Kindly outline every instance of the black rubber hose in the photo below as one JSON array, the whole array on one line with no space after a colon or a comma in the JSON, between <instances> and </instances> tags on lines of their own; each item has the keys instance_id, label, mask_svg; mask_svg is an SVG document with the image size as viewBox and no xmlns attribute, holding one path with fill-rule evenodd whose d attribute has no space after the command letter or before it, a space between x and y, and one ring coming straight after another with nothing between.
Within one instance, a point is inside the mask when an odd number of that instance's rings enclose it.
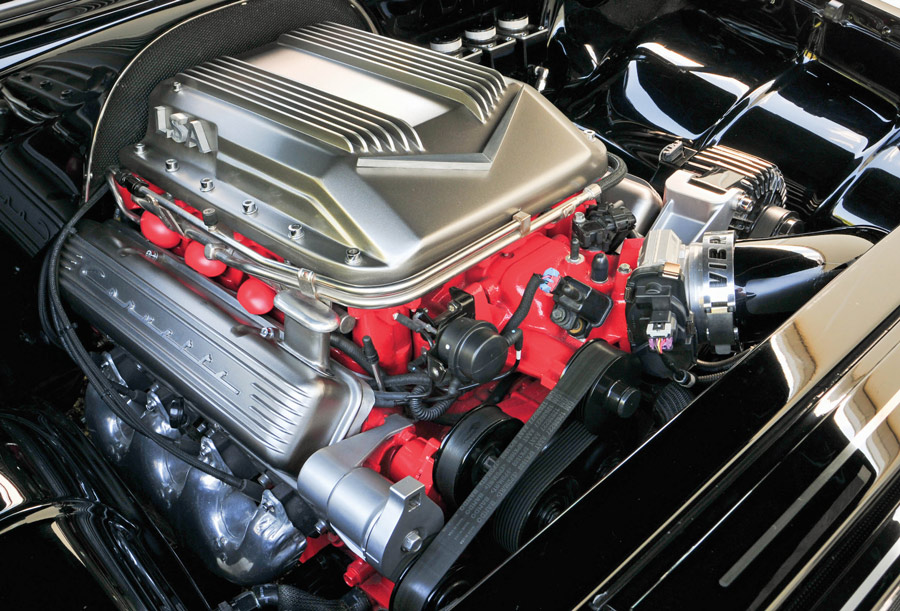
<instances>
[{"instance_id":1,"label":"black rubber hose","mask_svg":"<svg viewBox=\"0 0 900 611\"><path fill-rule=\"evenodd\" d=\"M339 350L350 358L370 375L374 375L373 366L368 361L362 348L350 339L338 333L332 333L330 336L330 342L331 346Z\"/></svg>"},{"instance_id":2,"label":"black rubber hose","mask_svg":"<svg viewBox=\"0 0 900 611\"><path fill-rule=\"evenodd\" d=\"M454 395L439 401L428 407L429 421L442 417L458 398L458 395Z\"/></svg>"},{"instance_id":3,"label":"black rubber hose","mask_svg":"<svg viewBox=\"0 0 900 611\"><path fill-rule=\"evenodd\" d=\"M487 405L496 405L507 396L515 384L520 378L520 376L512 375L508 375L499 381L487 398L484 403Z\"/></svg>"},{"instance_id":4,"label":"black rubber hose","mask_svg":"<svg viewBox=\"0 0 900 611\"><path fill-rule=\"evenodd\" d=\"M384 379L386 387L399 387L411 385L425 384L429 384L432 380L426 372L415 372L413 373L401 374L392 376L388 376Z\"/></svg>"},{"instance_id":5,"label":"black rubber hose","mask_svg":"<svg viewBox=\"0 0 900 611\"><path fill-rule=\"evenodd\" d=\"M504 327L502 335L508 339L518 328L527 316L531 308L536 293L542 280L541 276L537 274L533 274L526 285L520 302L516 309Z\"/></svg>"},{"instance_id":6,"label":"black rubber hose","mask_svg":"<svg viewBox=\"0 0 900 611\"><path fill-rule=\"evenodd\" d=\"M715 373L726 371L732 367L746 352L742 351L722 360L714 361L706 361L698 359L696 362L695 367L699 370L704 372Z\"/></svg>"},{"instance_id":7,"label":"black rubber hose","mask_svg":"<svg viewBox=\"0 0 900 611\"><path fill-rule=\"evenodd\" d=\"M429 393L432 385L430 384L419 384L413 387L409 395L415 395L408 398L408 405L409 413L417 420L430 420L434 418L427 418L428 413L428 409L424 402L425 398Z\"/></svg>"},{"instance_id":8,"label":"black rubber hose","mask_svg":"<svg viewBox=\"0 0 900 611\"><path fill-rule=\"evenodd\" d=\"M259 609L274 609L278 611L370 611L372 605L363 591L355 587L339 599L332 600L317 596L291 585L285 585L266 584L252 587L227 603L222 603L217 607L218 611L253 611Z\"/></svg>"},{"instance_id":9,"label":"black rubber hose","mask_svg":"<svg viewBox=\"0 0 900 611\"><path fill-rule=\"evenodd\" d=\"M417 400L422 401L428 398L430 391L430 385L426 386L419 386L415 387L412 391L383 391L373 390L374 395L375 405L383 407L392 407L401 404L407 404L413 400ZM420 393L414 389L417 388L425 388Z\"/></svg>"},{"instance_id":10,"label":"black rubber hose","mask_svg":"<svg viewBox=\"0 0 900 611\"><path fill-rule=\"evenodd\" d=\"M455 402L459 395L459 391L461 384L458 380L453 379L448 389L448 396L430 405L426 405L424 400L420 399L410 400L408 405L410 414L417 420L426 421L432 421L444 415L451 405ZM413 389L415 391L421 387L418 386Z\"/></svg>"},{"instance_id":11,"label":"black rubber hose","mask_svg":"<svg viewBox=\"0 0 900 611\"><path fill-rule=\"evenodd\" d=\"M603 192L619 184L625 177L628 171L627 166L622 158L612 153L607 152L608 163L611 163L614 167L602 178L597 183Z\"/></svg>"},{"instance_id":12,"label":"black rubber hose","mask_svg":"<svg viewBox=\"0 0 900 611\"><path fill-rule=\"evenodd\" d=\"M48 309L47 288L48 284L50 257L46 256L43 261L41 267L38 286L38 313L41 326L49 342L61 349L63 348L62 344L53 327Z\"/></svg>"},{"instance_id":13,"label":"black rubber hose","mask_svg":"<svg viewBox=\"0 0 900 611\"><path fill-rule=\"evenodd\" d=\"M689 404L693 400L694 396L688 389L675 382L671 382L665 385L654 402L653 410L662 424L669 422Z\"/></svg>"},{"instance_id":14,"label":"black rubber hose","mask_svg":"<svg viewBox=\"0 0 900 611\"><path fill-rule=\"evenodd\" d=\"M702 383L706 383L708 384L716 381L723 377L728 371L721 371L716 373L701 376L697 376L696 381Z\"/></svg>"},{"instance_id":15,"label":"black rubber hose","mask_svg":"<svg viewBox=\"0 0 900 611\"><path fill-rule=\"evenodd\" d=\"M277 610L282 611L367 611L372 607L365 594L359 588L354 588L340 599L332 600L313 595L296 587L287 585L278 585L278 601Z\"/></svg>"}]
</instances>

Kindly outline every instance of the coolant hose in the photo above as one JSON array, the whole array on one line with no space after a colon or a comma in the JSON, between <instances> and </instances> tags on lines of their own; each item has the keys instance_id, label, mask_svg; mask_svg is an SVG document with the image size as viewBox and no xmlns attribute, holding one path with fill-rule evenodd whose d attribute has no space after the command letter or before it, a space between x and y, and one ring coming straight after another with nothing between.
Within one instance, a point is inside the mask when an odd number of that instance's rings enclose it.
<instances>
[{"instance_id":1,"label":"coolant hose","mask_svg":"<svg viewBox=\"0 0 900 611\"><path fill-rule=\"evenodd\" d=\"M223 602L218 605L217 611L251 611L259 609L275 609L279 611L367 611L371 610L371 604L365 594L360 589L355 587L339 599L332 600L314 595L294 586L284 585L267 584L255 586L240 594L229 602Z\"/></svg>"},{"instance_id":2,"label":"coolant hose","mask_svg":"<svg viewBox=\"0 0 900 611\"><path fill-rule=\"evenodd\" d=\"M614 167L602 178L596 184L601 187L601 191L605 191L619 184L625 177L628 171L627 167L623 159L612 153L607 152L608 163L612 163Z\"/></svg>"}]
</instances>

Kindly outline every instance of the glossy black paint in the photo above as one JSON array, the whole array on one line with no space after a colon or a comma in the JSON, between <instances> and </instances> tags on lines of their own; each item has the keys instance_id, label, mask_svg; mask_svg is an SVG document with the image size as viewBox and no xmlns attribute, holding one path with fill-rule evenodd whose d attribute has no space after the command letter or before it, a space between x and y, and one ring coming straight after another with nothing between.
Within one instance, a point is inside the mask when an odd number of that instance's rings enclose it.
<instances>
[{"instance_id":1,"label":"glossy black paint","mask_svg":"<svg viewBox=\"0 0 900 611\"><path fill-rule=\"evenodd\" d=\"M565 27L555 32L550 92L573 119L601 133L612 149L626 154L632 170L661 185L655 161L660 148L677 137L698 145L722 142L776 161L789 176L792 207L811 213L814 227L858 222L891 229L900 222L900 166L897 92L900 70L896 40L876 33L892 24L861 10L853 23L823 23L810 2L647 2L641 7L615 0L608 2L567 2ZM107 607L110 599L135 606L206 605L172 551L71 422L49 411L0 409L0 467L6 508L0 511L0 539L6 552L0 564L4 583L43 584L53 575L55 588L4 589L4 604L21 608ZM141 45L172 23L222 1L77 0L66 5L0 25L0 75L15 103L0 106L0 221L31 254L40 249L72 211L93 127L107 88ZM541 536L466 599L462 608L554 608L574 604L748 440L785 400L791 379L776 349L768 342ZM705 499L702 507L727 507L767 470L780 469L761 491L766 493L733 518L738 525L682 564L676 564L722 514L713 511L674 529L675 534L617 584L615 609L641 602L647 608L662 608L704 593L715 575L705 568L743 536L747 523L758 526L785 501L784 490L796 491L838 449L840 438L808 414L817 394L832 384L863 349L862 343L809 397L792 424L773 432L766 452L718 496ZM896 521L876 517L862 536L870 555L853 557L829 588L846 588L862 579L898 537ZM48 364L30 354L28 361L2 371L12 382L24 369ZM761 572L752 587L740 590L742 606L750 605L765 583ZM838 475L851 483L861 463L856 459ZM798 542L795 537L770 550L777 559ZM900 496L889 486L884 505L895 506ZM825 492L832 503L841 493L834 484ZM18 339L3 345L18 358ZM886 588L900 568L884 576Z\"/></svg>"},{"instance_id":2,"label":"glossy black paint","mask_svg":"<svg viewBox=\"0 0 900 611\"><path fill-rule=\"evenodd\" d=\"M0 8L0 75L5 75L22 66L86 48L117 48L136 53L142 43L149 40L167 26L212 6L226 4L224 0L106 0L99 2L95 0L76 0L72 2L45 3L44 7L12 19L3 20L2 8Z\"/></svg>"},{"instance_id":3,"label":"glossy black paint","mask_svg":"<svg viewBox=\"0 0 900 611\"><path fill-rule=\"evenodd\" d=\"M786 1L765 4L733 0L688 2L671 0L642 3L643 10L631 11L629 2L613 0L594 8L566 1L564 26L555 31L550 47L552 91L547 92L572 119L598 132L610 148L624 155L631 170L662 188L666 174L657 172L659 150L678 138L699 147L720 143L775 161L789 180L789 206L811 217L812 228L849 224L868 224L890 229L900 224L900 208L889 197L900 185L900 124L897 117L900 106L900 50L892 20L860 3L848 3L846 18L838 24L824 20L820 3Z\"/></svg>"},{"instance_id":4,"label":"glossy black paint","mask_svg":"<svg viewBox=\"0 0 900 611\"><path fill-rule=\"evenodd\" d=\"M81 609L107 608L113 603L121 608L196 609L209 607L180 560L118 478L74 423L54 410L28 404L20 409L0 409L0 544L5 552L0 557L0 572L4 583L3 604L9 608Z\"/></svg>"}]
</instances>

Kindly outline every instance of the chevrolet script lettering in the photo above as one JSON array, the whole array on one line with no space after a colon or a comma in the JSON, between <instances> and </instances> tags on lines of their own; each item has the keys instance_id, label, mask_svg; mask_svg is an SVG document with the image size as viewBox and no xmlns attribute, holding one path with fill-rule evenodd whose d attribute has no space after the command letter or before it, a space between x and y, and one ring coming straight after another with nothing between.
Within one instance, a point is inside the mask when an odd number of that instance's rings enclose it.
<instances>
[{"instance_id":1,"label":"chevrolet script lettering","mask_svg":"<svg viewBox=\"0 0 900 611\"><path fill-rule=\"evenodd\" d=\"M112 285L113 276L108 276L106 272L98 267L92 267L88 262L80 269L80 275L89 282L104 295L108 297L119 307L123 309L154 334L174 348L197 366L216 379L236 396L241 394L241 390L227 381L228 371L223 369L217 371L212 355L207 352L196 353L195 342L189 338L179 340L175 331L166 327L158 327L156 318L149 313L141 313L135 301L129 298L123 298L117 288Z\"/></svg>"},{"instance_id":2,"label":"chevrolet script lettering","mask_svg":"<svg viewBox=\"0 0 900 611\"><path fill-rule=\"evenodd\" d=\"M191 149L195 147L202 153L209 153L216 150L216 139L214 126L203 120L197 119L181 112L172 112L172 108L162 105L155 107L156 132L164 135L175 142L184 144Z\"/></svg>"}]
</instances>

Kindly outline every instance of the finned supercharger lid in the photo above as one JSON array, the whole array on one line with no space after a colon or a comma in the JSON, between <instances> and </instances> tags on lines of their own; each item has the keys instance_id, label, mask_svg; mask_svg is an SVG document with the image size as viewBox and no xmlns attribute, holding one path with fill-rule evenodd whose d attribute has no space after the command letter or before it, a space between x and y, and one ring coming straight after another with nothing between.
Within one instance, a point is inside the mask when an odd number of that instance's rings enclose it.
<instances>
[{"instance_id":1,"label":"finned supercharger lid","mask_svg":"<svg viewBox=\"0 0 900 611\"><path fill-rule=\"evenodd\" d=\"M214 208L220 222L300 267L354 286L391 288L447 259L510 221L515 213L537 214L605 174L606 152L602 144L588 139L537 91L494 70L426 49L340 25L325 23L284 34L274 43L237 57L222 57L194 67L160 83L150 96L150 121L142 147L124 147L119 155L125 167L199 210ZM244 209L247 200L254 202L252 214Z\"/></svg>"}]
</instances>

